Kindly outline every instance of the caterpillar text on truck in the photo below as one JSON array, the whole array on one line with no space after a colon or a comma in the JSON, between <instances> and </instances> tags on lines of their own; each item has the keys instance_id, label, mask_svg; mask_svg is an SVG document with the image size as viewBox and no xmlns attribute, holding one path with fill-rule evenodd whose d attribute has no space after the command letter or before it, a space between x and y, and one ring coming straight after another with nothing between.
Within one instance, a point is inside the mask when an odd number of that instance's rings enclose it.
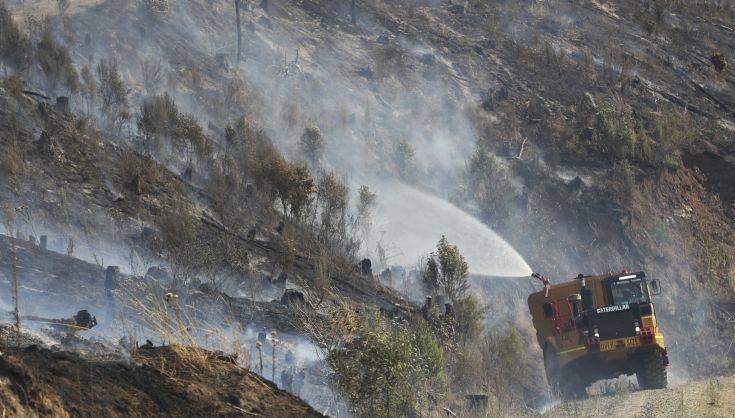
<instances>
[{"instance_id":1,"label":"caterpillar text on truck","mask_svg":"<svg viewBox=\"0 0 735 418\"><path fill-rule=\"evenodd\" d=\"M647 280L644 272L630 273L624 270L622 273L593 276L580 275L574 280L559 284L550 284L549 280L537 273L532 276L542 281L544 289L529 296L528 303L539 344L542 348L547 379L553 390L563 398L575 398L585 394L587 386L598 380L614 378L623 375L635 375L642 390L664 388L668 385L666 368L669 363L665 343L657 323L652 296L660 294L659 280Z\"/></svg>"}]
</instances>

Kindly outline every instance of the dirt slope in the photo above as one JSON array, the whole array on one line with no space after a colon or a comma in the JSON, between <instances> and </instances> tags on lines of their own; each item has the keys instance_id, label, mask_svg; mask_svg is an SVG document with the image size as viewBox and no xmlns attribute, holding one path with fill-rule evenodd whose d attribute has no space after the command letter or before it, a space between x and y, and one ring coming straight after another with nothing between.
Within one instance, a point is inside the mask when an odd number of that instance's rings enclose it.
<instances>
[{"instance_id":1,"label":"dirt slope","mask_svg":"<svg viewBox=\"0 0 735 418\"><path fill-rule=\"evenodd\" d=\"M595 396L583 401L566 403L557 405L541 416L548 417L588 416L631 417L674 417L687 416L728 417L735 416L735 377L730 376L712 379L696 381L661 390L653 390L639 391L609 396Z\"/></svg>"},{"instance_id":2,"label":"dirt slope","mask_svg":"<svg viewBox=\"0 0 735 418\"><path fill-rule=\"evenodd\" d=\"M199 349L161 347L141 349L132 357L132 362L87 360L76 354L62 351L52 351L33 345L21 350L4 348L0 363L0 400L2 415L27 417L46 416L64 417L71 416L143 417L162 416L221 416L316 417L321 415L295 396L280 390L273 384L237 366L227 359Z\"/></svg>"}]
</instances>

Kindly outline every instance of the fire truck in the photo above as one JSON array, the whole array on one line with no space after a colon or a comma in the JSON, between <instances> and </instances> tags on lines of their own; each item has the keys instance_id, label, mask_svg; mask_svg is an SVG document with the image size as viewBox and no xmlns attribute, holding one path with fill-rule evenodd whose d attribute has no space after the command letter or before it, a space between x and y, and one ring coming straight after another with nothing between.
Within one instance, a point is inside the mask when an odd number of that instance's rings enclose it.
<instances>
[{"instance_id":1,"label":"fire truck","mask_svg":"<svg viewBox=\"0 0 735 418\"><path fill-rule=\"evenodd\" d=\"M665 388L667 384L667 367L669 363L665 343L657 322L652 296L660 294L659 280L648 280L644 272L631 273L624 271L618 274L591 276L580 275L568 282L551 285L549 280L539 274L532 275L544 283L543 290L529 295L528 304L539 344L543 352L546 375L553 392L565 399L586 396L586 387L598 380L615 378L621 375L635 375L641 389Z\"/></svg>"}]
</instances>

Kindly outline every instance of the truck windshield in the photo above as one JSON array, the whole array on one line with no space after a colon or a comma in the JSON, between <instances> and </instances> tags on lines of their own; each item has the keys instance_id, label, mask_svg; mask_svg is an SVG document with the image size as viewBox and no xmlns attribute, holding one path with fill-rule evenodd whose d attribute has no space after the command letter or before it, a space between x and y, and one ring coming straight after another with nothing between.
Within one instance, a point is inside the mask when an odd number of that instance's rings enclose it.
<instances>
[{"instance_id":1,"label":"truck windshield","mask_svg":"<svg viewBox=\"0 0 735 418\"><path fill-rule=\"evenodd\" d=\"M644 303L649 302L648 293L646 290L646 286L644 281L640 279L635 279L631 280L626 280L613 282L611 287L614 304L619 305L635 303Z\"/></svg>"}]
</instances>

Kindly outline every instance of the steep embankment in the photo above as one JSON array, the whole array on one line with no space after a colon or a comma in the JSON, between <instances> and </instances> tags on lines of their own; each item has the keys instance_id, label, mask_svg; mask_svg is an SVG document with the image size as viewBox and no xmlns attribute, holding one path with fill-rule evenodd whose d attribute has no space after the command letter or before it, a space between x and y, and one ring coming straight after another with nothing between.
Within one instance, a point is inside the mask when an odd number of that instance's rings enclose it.
<instances>
[{"instance_id":1,"label":"steep embankment","mask_svg":"<svg viewBox=\"0 0 735 418\"><path fill-rule=\"evenodd\" d=\"M231 359L195 348L179 347L140 348L131 358L120 360L88 360L74 353L44 349L35 345L19 350L3 346L0 361L0 402L3 416L53 416L57 417L84 416L126 417L133 416L229 416L316 417L323 416L296 397L279 389L272 383L235 365Z\"/></svg>"}]
</instances>

